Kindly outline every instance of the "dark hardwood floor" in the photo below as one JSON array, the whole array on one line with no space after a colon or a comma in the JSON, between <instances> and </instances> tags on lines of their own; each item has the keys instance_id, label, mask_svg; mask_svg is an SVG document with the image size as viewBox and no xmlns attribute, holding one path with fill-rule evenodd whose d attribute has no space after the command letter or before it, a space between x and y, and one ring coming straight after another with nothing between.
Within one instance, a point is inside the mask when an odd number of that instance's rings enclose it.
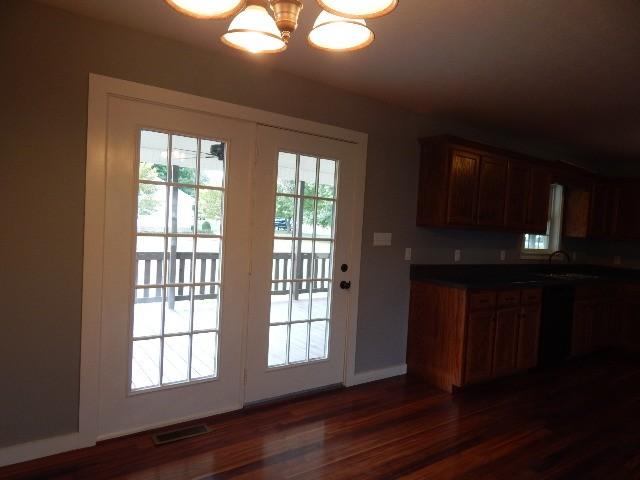
<instances>
[{"instance_id":1,"label":"dark hardwood floor","mask_svg":"<svg viewBox=\"0 0 640 480\"><path fill-rule=\"evenodd\" d=\"M0 478L97 479L117 478L140 479L414 479L640 479L640 360L611 354L602 354L572 361L561 368L535 372L473 388L452 396L407 378L399 377L345 390L339 390L208 419L213 433L169 445L155 446L147 433L100 443L95 447L1 469Z\"/></svg>"}]
</instances>

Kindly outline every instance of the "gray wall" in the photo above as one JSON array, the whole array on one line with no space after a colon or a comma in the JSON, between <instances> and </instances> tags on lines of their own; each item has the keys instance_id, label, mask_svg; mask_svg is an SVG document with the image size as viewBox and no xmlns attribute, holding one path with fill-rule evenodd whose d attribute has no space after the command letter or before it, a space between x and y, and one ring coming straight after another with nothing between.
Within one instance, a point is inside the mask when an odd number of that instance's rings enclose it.
<instances>
[{"instance_id":1,"label":"gray wall","mask_svg":"<svg viewBox=\"0 0 640 480\"><path fill-rule=\"evenodd\" d=\"M2 292L0 350L1 413L0 446L71 432L77 430L82 269L83 216L88 76L91 72L134 81L367 132L369 140L357 346L357 372L397 365L404 362L409 288L409 263L403 260L405 246L414 247L414 262L451 262L454 248L463 248L463 262L498 262L499 250L507 249L509 261L518 261L518 236L506 234L477 234L416 229L414 225L418 166L418 136L442 133L455 133L555 159L563 153L554 147L443 122L437 123L410 112L269 69L262 65L198 49L180 43L80 17L28 1L4 0L0 5L0 57L3 67L0 125L3 165L0 175L0 202L4 223L0 233L1 254L0 287ZM393 247L384 248L371 247L373 232L393 232Z\"/></svg>"}]
</instances>

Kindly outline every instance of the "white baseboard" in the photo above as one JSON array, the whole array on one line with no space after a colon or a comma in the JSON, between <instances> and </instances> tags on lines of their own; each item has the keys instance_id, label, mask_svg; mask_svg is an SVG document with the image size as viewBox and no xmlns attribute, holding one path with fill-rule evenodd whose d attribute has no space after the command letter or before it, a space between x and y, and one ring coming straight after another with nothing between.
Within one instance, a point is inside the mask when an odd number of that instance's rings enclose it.
<instances>
[{"instance_id":1,"label":"white baseboard","mask_svg":"<svg viewBox=\"0 0 640 480\"><path fill-rule=\"evenodd\" d=\"M79 432L55 437L23 443L3 448L0 448L0 467L23 462L56 454L92 446L96 444L94 439L93 441L83 437Z\"/></svg>"},{"instance_id":2,"label":"white baseboard","mask_svg":"<svg viewBox=\"0 0 640 480\"><path fill-rule=\"evenodd\" d=\"M374 370L357 373L351 378L348 386L353 386L371 382L383 379L406 374L407 370L407 364L402 364L382 369Z\"/></svg>"}]
</instances>

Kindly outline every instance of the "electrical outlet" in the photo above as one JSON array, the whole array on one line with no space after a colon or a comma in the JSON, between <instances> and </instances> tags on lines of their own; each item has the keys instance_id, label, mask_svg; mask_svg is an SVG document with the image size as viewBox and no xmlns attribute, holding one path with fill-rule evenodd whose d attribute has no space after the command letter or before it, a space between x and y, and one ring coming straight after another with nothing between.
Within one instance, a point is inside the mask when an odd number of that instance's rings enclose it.
<instances>
[{"instance_id":1,"label":"electrical outlet","mask_svg":"<svg viewBox=\"0 0 640 480\"><path fill-rule=\"evenodd\" d=\"M411 261L412 259L412 249L410 248L405 248L405 254L404 259L407 261Z\"/></svg>"},{"instance_id":2,"label":"electrical outlet","mask_svg":"<svg viewBox=\"0 0 640 480\"><path fill-rule=\"evenodd\" d=\"M500 259L501 261L505 261L506 259L506 252L505 250L501 250L500 253Z\"/></svg>"},{"instance_id":3,"label":"electrical outlet","mask_svg":"<svg viewBox=\"0 0 640 480\"><path fill-rule=\"evenodd\" d=\"M571 252L572 261L574 261L575 262L577 258L577 252L573 251L574 252Z\"/></svg>"},{"instance_id":4,"label":"electrical outlet","mask_svg":"<svg viewBox=\"0 0 640 480\"><path fill-rule=\"evenodd\" d=\"M460 262L461 258L461 250L457 249L454 252L454 262Z\"/></svg>"}]
</instances>

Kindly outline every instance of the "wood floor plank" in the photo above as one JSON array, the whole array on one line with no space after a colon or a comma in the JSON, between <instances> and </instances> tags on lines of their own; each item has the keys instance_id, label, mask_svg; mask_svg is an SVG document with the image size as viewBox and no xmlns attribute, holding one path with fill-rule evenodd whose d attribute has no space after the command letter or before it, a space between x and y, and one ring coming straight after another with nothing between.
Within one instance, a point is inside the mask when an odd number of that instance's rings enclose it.
<instances>
[{"instance_id":1,"label":"wood floor plank","mask_svg":"<svg viewBox=\"0 0 640 480\"><path fill-rule=\"evenodd\" d=\"M149 432L103 442L94 447L0 469L0 479L90 479L167 480L190 479L216 480L229 479L290 479L294 480L419 479L493 480L500 479L640 479L640 360L609 353L574 360L561 367L537 371L475 387L450 395L403 376L349 389L336 390L205 419L212 433L163 446L155 446Z\"/></svg>"}]
</instances>

